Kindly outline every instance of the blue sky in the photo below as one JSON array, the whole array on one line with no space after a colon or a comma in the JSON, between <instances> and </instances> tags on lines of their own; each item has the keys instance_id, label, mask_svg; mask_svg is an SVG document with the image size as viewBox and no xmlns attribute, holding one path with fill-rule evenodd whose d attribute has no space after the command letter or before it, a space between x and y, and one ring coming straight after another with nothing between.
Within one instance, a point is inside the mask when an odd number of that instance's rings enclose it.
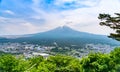
<instances>
[{"instance_id":1,"label":"blue sky","mask_svg":"<svg viewBox=\"0 0 120 72\"><path fill-rule=\"evenodd\" d=\"M0 35L13 35L28 34L40 32L46 31L57 27L59 26L63 26L65 25L70 27L79 31L87 32L97 34L109 34L110 32L114 32L112 30L106 27L103 27L99 26L99 21L97 18L100 12L101 13L107 13L112 14L120 11L120 0L0 0Z\"/></svg>"}]
</instances>

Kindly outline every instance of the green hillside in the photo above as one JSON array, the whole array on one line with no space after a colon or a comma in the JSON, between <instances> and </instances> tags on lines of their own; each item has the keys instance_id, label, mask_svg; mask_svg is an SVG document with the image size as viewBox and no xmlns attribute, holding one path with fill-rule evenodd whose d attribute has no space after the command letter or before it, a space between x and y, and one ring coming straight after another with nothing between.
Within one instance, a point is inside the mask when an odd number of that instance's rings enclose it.
<instances>
[{"instance_id":1,"label":"green hillside","mask_svg":"<svg viewBox=\"0 0 120 72\"><path fill-rule=\"evenodd\" d=\"M27 59L23 58L25 57L19 56L8 55L4 55L0 56L0 72L120 72L120 48L115 48L114 51L113 51L108 54L96 53L92 53L87 56L83 58L73 58L75 57L61 55L51 56L47 58L45 58L41 56L31 58Z\"/></svg>"}]
</instances>

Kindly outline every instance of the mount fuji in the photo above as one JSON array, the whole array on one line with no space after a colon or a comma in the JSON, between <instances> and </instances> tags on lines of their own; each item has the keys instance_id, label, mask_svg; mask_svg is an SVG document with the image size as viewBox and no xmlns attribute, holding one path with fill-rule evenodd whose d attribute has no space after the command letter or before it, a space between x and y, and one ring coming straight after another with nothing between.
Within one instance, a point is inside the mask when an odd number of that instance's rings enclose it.
<instances>
[{"instance_id":1,"label":"mount fuji","mask_svg":"<svg viewBox=\"0 0 120 72\"><path fill-rule=\"evenodd\" d=\"M54 42L58 43L60 46L65 45L82 45L92 43L97 44L101 44L116 45L120 45L120 43L117 41L107 37L108 36L103 35L99 35L83 32L77 31L69 27L65 26L62 27L58 27L54 29L44 32L36 33L37 34L32 34L20 36L17 38L7 38L7 41L6 38L4 42L22 42L35 43L43 45L53 45Z\"/></svg>"}]
</instances>

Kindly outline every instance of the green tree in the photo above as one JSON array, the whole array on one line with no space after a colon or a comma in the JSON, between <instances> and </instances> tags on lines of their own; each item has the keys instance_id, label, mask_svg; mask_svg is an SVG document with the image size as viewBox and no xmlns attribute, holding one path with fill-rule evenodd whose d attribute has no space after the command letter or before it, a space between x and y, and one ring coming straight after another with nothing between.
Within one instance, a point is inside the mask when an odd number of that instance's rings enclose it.
<instances>
[{"instance_id":1,"label":"green tree","mask_svg":"<svg viewBox=\"0 0 120 72\"><path fill-rule=\"evenodd\" d=\"M47 59L47 61L51 63L56 65L56 67L55 72L80 72L80 63L79 59L77 59L73 57L61 55L55 55L57 56L52 56Z\"/></svg>"},{"instance_id":2,"label":"green tree","mask_svg":"<svg viewBox=\"0 0 120 72\"><path fill-rule=\"evenodd\" d=\"M111 58L110 58L108 54L96 53L92 53L87 56L89 57L82 58L81 62L81 66L82 72L110 72L115 71L115 65Z\"/></svg>"},{"instance_id":3,"label":"green tree","mask_svg":"<svg viewBox=\"0 0 120 72\"><path fill-rule=\"evenodd\" d=\"M114 50L110 52L110 56L114 61L115 63L120 64L120 48L115 48Z\"/></svg>"},{"instance_id":4,"label":"green tree","mask_svg":"<svg viewBox=\"0 0 120 72\"><path fill-rule=\"evenodd\" d=\"M99 14L98 20L99 18L101 20L100 25L105 26L107 26L115 30L117 32L115 33L111 33L109 37L117 40L120 41L120 13L115 13L116 17L115 15L114 17L108 14Z\"/></svg>"},{"instance_id":5,"label":"green tree","mask_svg":"<svg viewBox=\"0 0 120 72\"><path fill-rule=\"evenodd\" d=\"M44 58L41 56L35 56L37 57L33 57L29 59L29 62L31 66L35 65L33 66L37 68L37 66L38 66L40 62L44 61Z\"/></svg>"},{"instance_id":6,"label":"green tree","mask_svg":"<svg viewBox=\"0 0 120 72\"><path fill-rule=\"evenodd\" d=\"M56 66L55 64L45 61L44 61L40 63L38 67L38 69L35 69L37 70L32 72L55 72Z\"/></svg>"},{"instance_id":7,"label":"green tree","mask_svg":"<svg viewBox=\"0 0 120 72\"><path fill-rule=\"evenodd\" d=\"M27 61L29 62L29 65L27 66L29 66L27 70L26 71L36 72L34 71L37 70L40 63L44 61L44 58L41 56L36 56L31 58L30 57Z\"/></svg>"},{"instance_id":8,"label":"green tree","mask_svg":"<svg viewBox=\"0 0 120 72\"><path fill-rule=\"evenodd\" d=\"M0 56L0 72L23 72L27 69L28 63L24 61L24 60L20 58L16 58L15 56L11 55L4 55Z\"/></svg>"},{"instance_id":9,"label":"green tree","mask_svg":"<svg viewBox=\"0 0 120 72\"><path fill-rule=\"evenodd\" d=\"M110 52L110 56L114 63L116 68L117 72L120 72L120 48L116 47L118 48L116 48L112 51Z\"/></svg>"}]
</instances>

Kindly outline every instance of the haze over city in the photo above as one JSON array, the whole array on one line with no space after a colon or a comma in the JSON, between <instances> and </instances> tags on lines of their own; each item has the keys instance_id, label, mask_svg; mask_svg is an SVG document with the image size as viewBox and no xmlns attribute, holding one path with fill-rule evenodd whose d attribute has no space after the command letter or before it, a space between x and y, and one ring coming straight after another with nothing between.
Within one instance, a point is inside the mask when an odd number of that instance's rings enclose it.
<instances>
[{"instance_id":1,"label":"haze over city","mask_svg":"<svg viewBox=\"0 0 120 72\"><path fill-rule=\"evenodd\" d=\"M120 0L82 0L1 0L0 3L0 35L14 35L29 34L41 32L47 31L55 28L61 26L67 26L79 31L91 33L96 34L108 35L109 33L113 32L112 29L110 29L106 27L101 27L99 24L100 20L97 18L99 14L100 13L108 13L113 15L114 13L118 13L120 8Z\"/></svg>"}]
</instances>

